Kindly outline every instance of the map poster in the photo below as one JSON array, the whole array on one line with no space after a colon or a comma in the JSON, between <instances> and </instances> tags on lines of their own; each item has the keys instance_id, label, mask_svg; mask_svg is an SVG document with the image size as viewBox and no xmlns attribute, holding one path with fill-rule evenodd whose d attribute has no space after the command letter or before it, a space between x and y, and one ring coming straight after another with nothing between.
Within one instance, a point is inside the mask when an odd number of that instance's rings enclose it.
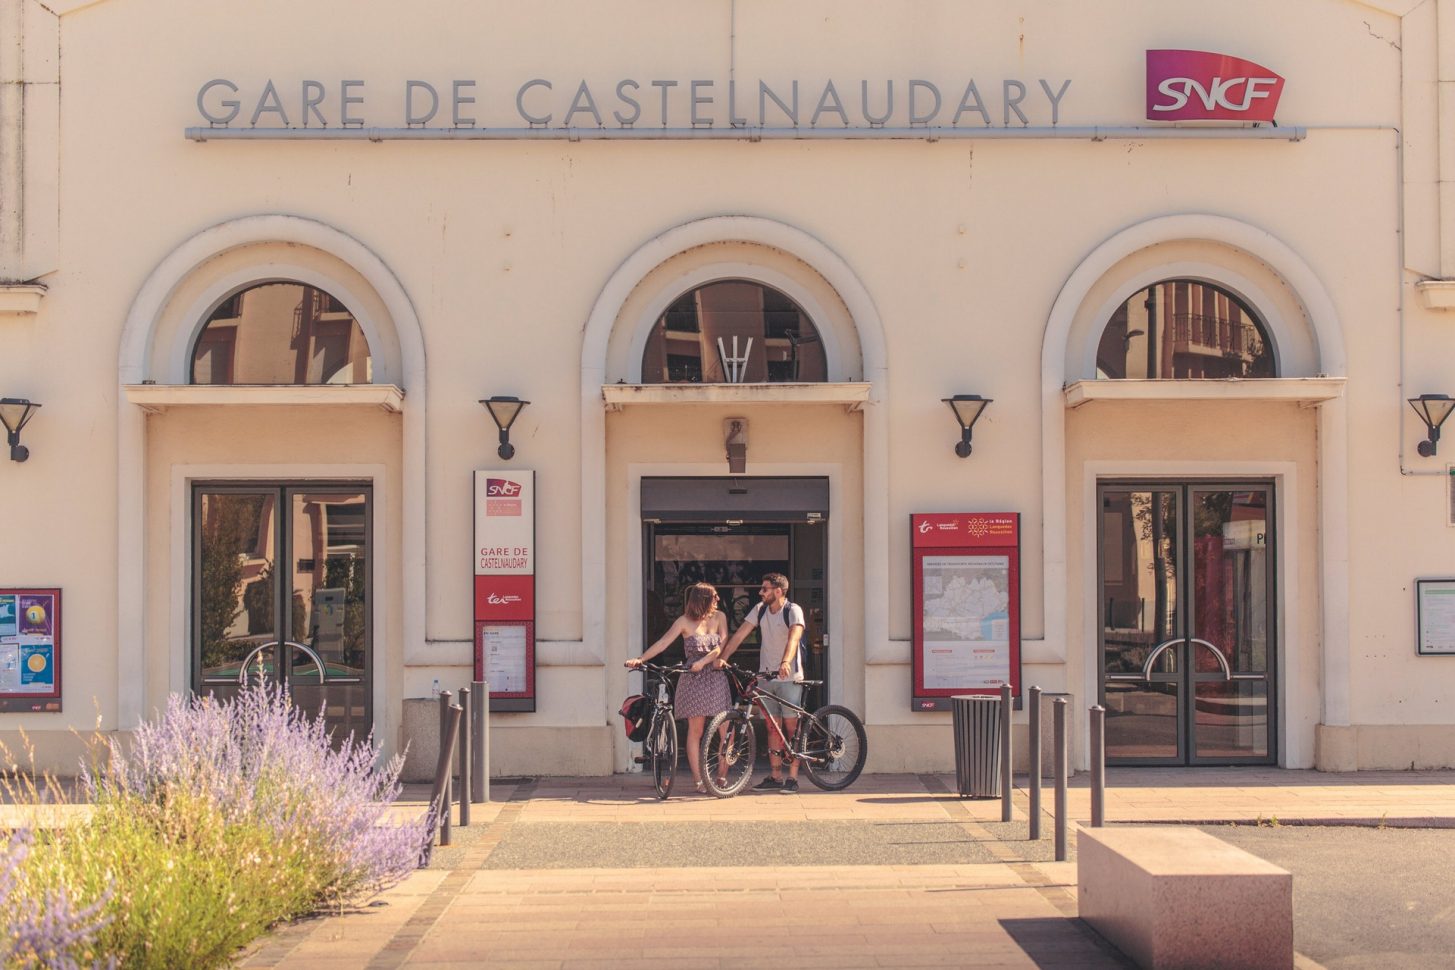
<instances>
[{"instance_id":1,"label":"map poster","mask_svg":"<svg viewBox=\"0 0 1455 970\"><path fill-rule=\"evenodd\" d=\"M0 712L60 712L61 706L61 590L54 588L32 589L0 589Z\"/></svg>"},{"instance_id":2,"label":"map poster","mask_svg":"<svg viewBox=\"0 0 1455 970\"><path fill-rule=\"evenodd\" d=\"M1417 593L1417 628L1418 632L1417 655L1432 655L1455 656L1455 579L1418 579L1416 583Z\"/></svg>"},{"instance_id":3,"label":"map poster","mask_svg":"<svg viewBox=\"0 0 1455 970\"><path fill-rule=\"evenodd\" d=\"M1017 694L1020 687L1019 654L1018 515L1013 513L937 514L912 516L914 622L912 708L917 711L948 710L951 697L958 694L996 694L1007 682Z\"/></svg>"}]
</instances>

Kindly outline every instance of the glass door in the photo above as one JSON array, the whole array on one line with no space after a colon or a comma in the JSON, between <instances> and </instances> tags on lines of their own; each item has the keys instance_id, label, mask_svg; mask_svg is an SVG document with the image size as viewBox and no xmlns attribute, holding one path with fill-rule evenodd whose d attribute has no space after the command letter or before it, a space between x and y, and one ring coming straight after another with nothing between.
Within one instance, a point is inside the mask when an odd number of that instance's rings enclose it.
<instances>
[{"instance_id":1,"label":"glass door","mask_svg":"<svg viewBox=\"0 0 1455 970\"><path fill-rule=\"evenodd\" d=\"M367 734L371 726L371 489L356 484L249 485L197 486L194 490L193 689L228 696L242 684L263 679L284 683L300 706L311 712L323 711L327 726L338 737Z\"/></svg>"},{"instance_id":2,"label":"glass door","mask_svg":"<svg viewBox=\"0 0 1455 970\"><path fill-rule=\"evenodd\" d=\"M1126 764L1263 764L1276 762L1276 663L1272 485L1265 483L1193 483L1103 484L1099 489L1099 614L1102 703L1107 707L1107 761Z\"/></svg>"}]
</instances>

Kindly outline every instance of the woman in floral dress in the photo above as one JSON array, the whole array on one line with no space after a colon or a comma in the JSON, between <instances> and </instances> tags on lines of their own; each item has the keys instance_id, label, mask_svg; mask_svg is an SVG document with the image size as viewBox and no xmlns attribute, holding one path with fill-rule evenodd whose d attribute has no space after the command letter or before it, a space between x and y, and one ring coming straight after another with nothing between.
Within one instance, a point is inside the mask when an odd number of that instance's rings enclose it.
<instances>
[{"instance_id":1,"label":"woman in floral dress","mask_svg":"<svg viewBox=\"0 0 1455 970\"><path fill-rule=\"evenodd\" d=\"M692 668L679 676L674 702L676 716L688 719L687 755L697 791L705 792L700 763L700 743L707 719L731 706L731 697L726 673L712 668L727 637L727 623L724 613L717 609L719 598L714 587L707 583L698 583L688 589L684 612L661 637L638 658L626 661L627 668L635 668L664 651L679 635L683 637L685 658Z\"/></svg>"}]
</instances>

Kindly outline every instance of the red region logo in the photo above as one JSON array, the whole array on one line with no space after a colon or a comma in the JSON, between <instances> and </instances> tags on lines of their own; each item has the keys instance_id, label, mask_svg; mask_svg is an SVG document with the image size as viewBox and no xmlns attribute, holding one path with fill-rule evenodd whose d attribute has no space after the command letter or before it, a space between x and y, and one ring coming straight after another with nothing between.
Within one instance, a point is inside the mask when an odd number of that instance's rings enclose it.
<instances>
[{"instance_id":1,"label":"red region logo","mask_svg":"<svg viewBox=\"0 0 1455 970\"><path fill-rule=\"evenodd\" d=\"M1224 120L1250 122L1273 122L1285 81L1280 75L1251 61L1218 53L1188 50L1146 50L1146 115L1149 120L1171 121L1192 120Z\"/></svg>"}]
</instances>

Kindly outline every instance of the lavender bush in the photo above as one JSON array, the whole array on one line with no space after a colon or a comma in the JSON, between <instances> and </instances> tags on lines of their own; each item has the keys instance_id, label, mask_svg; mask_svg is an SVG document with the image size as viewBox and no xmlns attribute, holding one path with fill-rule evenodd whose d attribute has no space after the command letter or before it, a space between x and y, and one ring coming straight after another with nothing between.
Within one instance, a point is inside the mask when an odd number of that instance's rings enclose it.
<instances>
[{"instance_id":1,"label":"lavender bush","mask_svg":"<svg viewBox=\"0 0 1455 970\"><path fill-rule=\"evenodd\" d=\"M428 834L424 820L381 825L399 793L400 756L378 766L378 750L371 737L359 741L350 736L336 747L331 743L321 715L316 717L295 706L283 689L265 685L245 688L232 700L220 701L212 697L171 698L164 716L138 729L128 750L111 740L109 761L101 772L82 775L88 794L99 804L125 801L164 815L177 803L199 804L219 813L226 825L260 829L318 865L315 878L318 902L347 903L396 883L416 867Z\"/></svg>"},{"instance_id":2,"label":"lavender bush","mask_svg":"<svg viewBox=\"0 0 1455 970\"><path fill-rule=\"evenodd\" d=\"M128 746L104 740L81 780L94 809L84 824L66 825L40 832L14 866L16 895L58 928L94 931L89 953L102 954L124 968L203 968L223 965L240 947L280 920L358 900L397 881L417 866L428 835L425 819L389 823L384 819L398 793L399 758L380 765L372 738L332 745L321 720L298 708L276 687L253 687L231 700L173 698L163 716L139 729ZM0 960L0 967L53 964Z\"/></svg>"},{"instance_id":3,"label":"lavender bush","mask_svg":"<svg viewBox=\"0 0 1455 970\"><path fill-rule=\"evenodd\" d=\"M102 912L105 897L86 907L76 907L63 889L45 893L41 899L31 899L22 889L21 871L30 853L32 835L27 829L11 833L0 849L0 919L4 920L4 935L0 939L0 966L8 968L51 968L66 970L112 965L97 958L97 935L109 920Z\"/></svg>"}]
</instances>

